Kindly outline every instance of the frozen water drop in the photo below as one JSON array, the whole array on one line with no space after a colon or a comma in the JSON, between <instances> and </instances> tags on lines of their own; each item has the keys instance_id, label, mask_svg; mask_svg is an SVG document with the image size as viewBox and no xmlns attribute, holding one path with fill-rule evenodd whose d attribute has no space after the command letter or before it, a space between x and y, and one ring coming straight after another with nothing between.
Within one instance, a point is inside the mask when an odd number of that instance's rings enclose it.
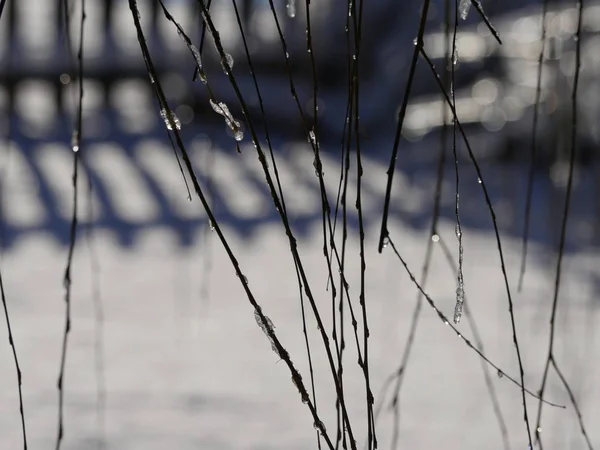
<instances>
[{"instance_id":1,"label":"frozen water drop","mask_svg":"<svg viewBox=\"0 0 600 450\"><path fill-rule=\"evenodd\" d=\"M433 234L431 238L431 240L435 243L439 242L440 238L438 234Z\"/></svg>"},{"instance_id":2,"label":"frozen water drop","mask_svg":"<svg viewBox=\"0 0 600 450\"><path fill-rule=\"evenodd\" d=\"M234 63L234 61L232 55L228 53L225 53L225 57L222 61L221 63L223 70L225 74L228 74L227 65L229 68L229 70L232 70Z\"/></svg>"},{"instance_id":3,"label":"frozen water drop","mask_svg":"<svg viewBox=\"0 0 600 450\"><path fill-rule=\"evenodd\" d=\"M268 316L264 315L264 322L262 319L257 309L254 313L256 322L267 337L271 345L271 349L281 358L281 356L274 341L271 337L269 333L273 333L275 327L273 323Z\"/></svg>"},{"instance_id":4,"label":"frozen water drop","mask_svg":"<svg viewBox=\"0 0 600 450\"><path fill-rule=\"evenodd\" d=\"M296 15L296 0L287 0L286 8L288 16L293 19Z\"/></svg>"},{"instance_id":5,"label":"frozen water drop","mask_svg":"<svg viewBox=\"0 0 600 450\"><path fill-rule=\"evenodd\" d=\"M455 227L455 234L458 239L461 239L462 235L462 231L460 226L458 223Z\"/></svg>"},{"instance_id":6,"label":"frozen water drop","mask_svg":"<svg viewBox=\"0 0 600 450\"><path fill-rule=\"evenodd\" d=\"M459 61L459 57L457 49L455 49L452 56L452 63L455 67L457 65Z\"/></svg>"},{"instance_id":7,"label":"frozen water drop","mask_svg":"<svg viewBox=\"0 0 600 450\"><path fill-rule=\"evenodd\" d=\"M237 277L241 279L244 284L247 284L248 281L246 276L242 275L236 274Z\"/></svg>"},{"instance_id":8,"label":"frozen water drop","mask_svg":"<svg viewBox=\"0 0 600 450\"><path fill-rule=\"evenodd\" d=\"M78 130L74 130L72 134L71 145L72 150L75 154L76 153L80 150L80 137L79 132Z\"/></svg>"},{"instance_id":9,"label":"frozen water drop","mask_svg":"<svg viewBox=\"0 0 600 450\"><path fill-rule=\"evenodd\" d=\"M179 119L173 111L168 111L164 108L160 110L160 114L168 130L172 130L174 129L181 130L181 124Z\"/></svg>"},{"instance_id":10,"label":"frozen water drop","mask_svg":"<svg viewBox=\"0 0 600 450\"><path fill-rule=\"evenodd\" d=\"M318 420L320 421L315 421L313 424L314 429L320 431L324 431L326 430L324 425L322 421Z\"/></svg>"},{"instance_id":11,"label":"frozen water drop","mask_svg":"<svg viewBox=\"0 0 600 450\"><path fill-rule=\"evenodd\" d=\"M465 291L460 288L458 289L457 290L457 301L455 305L454 315L453 320L455 324L459 324L460 321L462 317L463 309L463 303L464 301L459 299L461 295L464 299L464 292ZM459 289L460 291L462 293L459 293Z\"/></svg>"},{"instance_id":12,"label":"frozen water drop","mask_svg":"<svg viewBox=\"0 0 600 450\"><path fill-rule=\"evenodd\" d=\"M217 113L223 116L228 127L233 133L234 138L238 142L242 140L244 135L241 127L241 123L235 119L229 110L226 104L222 102L216 102L211 99L210 98L209 102L213 110Z\"/></svg>"},{"instance_id":13,"label":"frozen water drop","mask_svg":"<svg viewBox=\"0 0 600 450\"><path fill-rule=\"evenodd\" d=\"M466 20L467 16L468 16L471 4L471 0L460 0L459 7L459 13L462 20Z\"/></svg>"},{"instance_id":14,"label":"frozen water drop","mask_svg":"<svg viewBox=\"0 0 600 450\"><path fill-rule=\"evenodd\" d=\"M478 177L477 180L479 184L482 184L482 179Z\"/></svg>"},{"instance_id":15,"label":"frozen water drop","mask_svg":"<svg viewBox=\"0 0 600 450\"><path fill-rule=\"evenodd\" d=\"M309 143L316 145L316 136L314 130L310 130L309 133Z\"/></svg>"},{"instance_id":16,"label":"frozen water drop","mask_svg":"<svg viewBox=\"0 0 600 450\"><path fill-rule=\"evenodd\" d=\"M313 166L315 170L315 174L318 178L319 177L323 176L322 167L322 165L320 161L315 154L315 157L313 161Z\"/></svg>"},{"instance_id":17,"label":"frozen water drop","mask_svg":"<svg viewBox=\"0 0 600 450\"><path fill-rule=\"evenodd\" d=\"M500 379L504 377L504 373L499 369L498 368L497 375L499 379L500 377Z\"/></svg>"},{"instance_id":18,"label":"frozen water drop","mask_svg":"<svg viewBox=\"0 0 600 450\"><path fill-rule=\"evenodd\" d=\"M387 248L389 245L390 244L389 237L385 237L383 241L383 248Z\"/></svg>"},{"instance_id":19,"label":"frozen water drop","mask_svg":"<svg viewBox=\"0 0 600 450\"><path fill-rule=\"evenodd\" d=\"M292 381L295 386L298 390L301 396L302 403L307 404L309 399L307 394L305 390L304 391L296 381L296 377L292 376ZM302 376L298 374L299 379L302 380Z\"/></svg>"},{"instance_id":20,"label":"frozen water drop","mask_svg":"<svg viewBox=\"0 0 600 450\"><path fill-rule=\"evenodd\" d=\"M210 231L214 231L215 229L214 223L213 223L211 219L209 219L208 222L209 227Z\"/></svg>"}]
</instances>

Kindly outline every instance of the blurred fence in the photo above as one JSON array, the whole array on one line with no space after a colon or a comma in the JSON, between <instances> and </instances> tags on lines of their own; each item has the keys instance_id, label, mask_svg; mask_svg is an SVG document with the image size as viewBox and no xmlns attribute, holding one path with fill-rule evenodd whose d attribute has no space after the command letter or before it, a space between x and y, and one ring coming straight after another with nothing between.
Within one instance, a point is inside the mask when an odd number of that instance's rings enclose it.
<instances>
[{"instance_id":1,"label":"blurred fence","mask_svg":"<svg viewBox=\"0 0 600 450\"><path fill-rule=\"evenodd\" d=\"M93 186L91 201L96 211L91 213L82 199L81 222L114 231L123 245L131 245L140 231L153 225L173 228L184 245L191 243L194 229L207 225L199 204L189 201L151 91L128 5L126 1L88 1L84 46L84 164ZM69 148L75 100L74 63L67 50L63 1L22 0L8 3L0 27L0 129L7 138L2 151L1 245L7 247L30 233L49 232L60 242L67 243L71 188ZM513 1L489 6L489 12L505 44L498 46L474 13L459 26L456 93L458 116L469 128L498 207L504 232L520 235L524 197L540 41L540 5ZM138 0L143 25L155 65L193 154L199 179L211 186L218 217L246 237L264 222L276 218L249 140L243 156L235 155L235 141L227 134L222 118L212 112L203 84L192 82L194 63L172 24L165 20L156 1ZM366 221L376 223L380 220L381 183L392 142L396 111L402 99L419 11L419 1L404 2L402 8L387 0L373 5L366 14L361 109L365 155L372 170L365 171ZM313 176L312 154L298 142L306 139L292 95L285 57L268 0L237 1L282 172L287 173L296 225L301 230L320 218L317 178ZM548 20L548 43L543 75L540 129L540 169L535 176L534 239L554 241L564 189L564 159L568 151L569 93L573 63L574 7L566 2L552 2ZM347 98L346 0L321 0L310 7L319 87L319 132L330 199L336 199L340 144ZM435 160L443 108L428 67L421 63L404 128L404 145L397 168L405 174L396 185L404 194L392 212L415 227L425 227L430 218ZM578 246L598 240L600 177L596 155L600 135L595 125L600 103L600 2L586 2L580 105L580 166L577 172L574 230ZM285 1L273 3L292 63L291 71L305 114L312 115L313 78L306 47L304 7L299 1L296 18L287 17ZM249 106L252 119L262 121L232 4L218 1L210 9L226 50L234 57L233 71ZM208 37L203 56L214 89L237 117L241 117L236 99ZM443 1L435 1L424 45L440 71L444 70ZM203 30L196 1L164 0L168 9L197 43ZM464 225L486 228L491 225L477 193L463 201ZM78 2L74 3L69 33L74 44L78 38ZM453 207L451 189L447 189L443 211L451 217ZM466 180L463 189L468 191L476 179ZM498 160L512 164L497 166Z\"/></svg>"}]
</instances>

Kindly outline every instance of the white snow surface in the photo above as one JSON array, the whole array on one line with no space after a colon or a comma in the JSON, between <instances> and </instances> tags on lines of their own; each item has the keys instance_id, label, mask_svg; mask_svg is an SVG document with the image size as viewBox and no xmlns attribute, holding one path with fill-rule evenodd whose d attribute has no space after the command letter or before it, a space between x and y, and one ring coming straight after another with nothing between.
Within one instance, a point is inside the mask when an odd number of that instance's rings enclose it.
<instances>
[{"instance_id":1,"label":"white snow surface","mask_svg":"<svg viewBox=\"0 0 600 450\"><path fill-rule=\"evenodd\" d=\"M218 450L317 449L317 441L312 418L293 384L285 363L279 360L255 320L253 310L215 232L199 230L195 246L181 247L170 230L155 227L140 232L132 249L120 246L109 229L94 233L99 271L94 271L85 234L80 234L73 271L72 322L66 365L64 449L92 449L101 444L110 449L211 449ZM400 396L400 447L412 449L503 449L500 430L484 380L481 361L424 302L422 318ZM29 234L2 255L1 267L14 337L23 376L24 409L30 450L53 448L57 432L57 381L65 311L63 278L67 249L42 232ZM565 256L558 310L555 356L578 401L592 444L600 447L600 338L597 293L600 257L592 252ZM381 392L384 380L398 367L407 338L418 291L389 247L377 254L378 225L366 229L366 299L371 336L369 342L371 380L377 404L386 404L376 426L380 449L390 448L392 417ZM264 225L251 239L243 239L226 226L223 230L260 305L276 326L275 332L310 387L296 276L286 237L279 222ZM519 377L506 294L493 234L463 227L466 304L473 312L485 345L485 354L514 378ZM519 241L505 237L503 241L527 388L538 391L547 351L556 255L548 249L532 245L524 289L519 293L516 288L521 249ZM573 407L557 376L551 371L545 397L568 408L543 407L542 435L547 449L586 449ZM22 449L16 372L2 319L0 354L0 449ZM327 329L331 336L331 293L325 290L327 282L321 227L317 220L307 236L297 238L300 252ZM366 438L364 378L358 366L353 334L347 317L344 390L358 445L362 449ZM335 439L335 399L332 378L312 313L307 316L314 367L318 410L330 436ZM513 450L528 448L520 389L490 368ZM430 277L425 289L448 317L452 318L457 278L436 246ZM418 277L429 237L394 220L389 224L394 243ZM104 313L103 334L106 395L103 429L98 420L94 296L94 283L99 284ZM357 234L349 235L347 276L355 312L359 313L360 284ZM439 232L457 256L453 222L443 222ZM376 172L365 172L371 184L385 185L385 168L367 160ZM532 430L535 425L537 399L526 397ZM135 204L136 189L122 191L122 204ZM60 189L60 204L69 205L70 190ZM473 335L465 319L458 327L468 339ZM12 201L10 208L29 208L25 203ZM367 204L368 213L376 214L380 207ZM23 193L9 190L4 195L9 198ZM171 170L174 181L180 176L177 170ZM190 208L202 209L196 199ZM180 179L181 197L187 195Z\"/></svg>"}]
</instances>

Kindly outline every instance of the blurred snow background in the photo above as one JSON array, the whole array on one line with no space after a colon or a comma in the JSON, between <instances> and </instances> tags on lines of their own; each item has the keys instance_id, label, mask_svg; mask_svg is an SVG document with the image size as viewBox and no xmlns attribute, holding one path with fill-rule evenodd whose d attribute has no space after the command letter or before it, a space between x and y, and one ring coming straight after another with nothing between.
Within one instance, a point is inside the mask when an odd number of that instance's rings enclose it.
<instances>
[{"instance_id":1,"label":"blurred snow background","mask_svg":"<svg viewBox=\"0 0 600 450\"><path fill-rule=\"evenodd\" d=\"M87 170L80 172L79 234L73 276L73 318L65 380L65 448L157 449L170 448L242 449L317 448L316 433L286 369L255 322L250 304L197 199L189 201L145 74L126 2L88 2L83 161ZM55 3L36 0L11 2L0 24L0 125L6 139L0 144L2 276L23 377L24 406L30 449L54 446L57 421L57 380L64 316L63 279L72 204L70 134L74 90ZM457 75L465 100L459 114L468 123L493 200L505 248L527 388L537 391L546 355L558 236L564 193L564 149L550 149L536 171L529 264L523 292L517 293L529 142L535 37L523 32L539 13L539 4L506 3L505 7L489 5L501 35L516 42L493 50L473 11L464 26ZM170 23L152 19L152 1L139 1L167 95L173 103L200 182L211 190L214 209L255 295L304 378L309 380L294 266L251 141L246 136L239 155L220 118L211 111L201 86L191 84L193 63ZM377 424L380 448L389 447L393 427L388 398L379 396L385 379L399 366L418 292L389 248L376 254L388 157L393 140L394 112L401 100L419 5L415 0L403 11L384 1L367 16L366 30L380 28L380 35L365 36L370 69L365 78L363 202L367 235L367 279L372 385L377 401L387 404ZM408 448L505 448L478 358L425 306L401 394L400 446ZM598 173L595 127L583 124L582 160L578 166L560 296L555 353L579 403L593 445L600 446L599 334ZM294 230L312 288L329 325L330 298L323 255L318 184L310 147L302 135L267 2L254 1L248 18L274 146ZM419 273L427 244L434 191L440 105L430 78L422 65L397 166L390 231L414 273ZM506 298L491 223L472 167L464 158L461 189L467 299L484 342L486 355L515 378L518 374ZM315 38L322 86L319 104L325 180L330 202L337 196L341 134L346 85L338 66L346 64L343 24L345 2L315 2ZM570 402L556 375L550 375L546 398L568 406L566 410L545 406L541 432L547 448L586 449ZM22 447L14 364L8 342L0 347L0 449ZM284 2L278 3L301 97L308 113L312 110L310 69L305 63L302 7L293 21L286 18ZM519 388L490 371L513 449L527 448ZM309 321L319 409L330 435L335 431L335 395L314 320ZM365 438L364 385L352 346L345 359L345 392L360 447ZM431 275L426 289L443 312L452 316L456 278L436 244ZM229 6L224 2L216 4L213 18L235 60L234 72L251 98L251 82ZM597 5L590 4L584 58L589 84L581 89L584 117L593 125L598 87L594 83ZM453 215L453 166L447 163L439 233L456 254ZM561 71L569 83L567 59L549 57L546 105L557 105ZM347 276L353 298L360 291L356 220L350 222ZM185 1L164 2L191 35L198 36L197 20ZM572 6L558 5L553 24L567 54ZM215 59L212 76L222 98L236 111L235 100ZM442 1L437 7L427 41L434 54ZM542 122L542 137L555 128L553 108ZM528 397L530 419L534 420L538 401ZM355 175L350 181L349 199L355 199ZM459 327L464 336L473 336L465 321Z\"/></svg>"}]
</instances>

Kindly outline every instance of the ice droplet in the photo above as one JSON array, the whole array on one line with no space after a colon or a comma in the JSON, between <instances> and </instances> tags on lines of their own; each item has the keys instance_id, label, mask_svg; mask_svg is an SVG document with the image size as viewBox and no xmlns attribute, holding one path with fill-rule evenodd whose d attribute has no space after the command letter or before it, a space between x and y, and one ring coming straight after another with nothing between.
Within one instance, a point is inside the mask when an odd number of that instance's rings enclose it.
<instances>
[{"instance_id":1,"label":"ice droplet","mask_svg":"<svg viewBox=\"0 0 600 450\"><path fill-rule=\"evenodd\" d=\"M213 223L211 219L209 219L208 222L209 227L210 231L214 231L215 229L214 223Z\"/></svg>"},{"instance_id":2,"label":"ice droplet","mask_svg":"<svg viewBox=\"0 0 600 450\"><path fill-rule=\"evenodd\" d=\"M315 174L318 178L319 177L323 176L322 165L321 161L320 161L315 152L315 156L313 162L313 166L315 170Z\"/></svg>"},{"instance_id":3,"label":"ice droplet","mask_svg":"<svg viewBox=\"0 0 600 450\"><path fill-rule=\"evenodd\" d=\"M458 64L459 60L458 50L456 49L455 48L452 57L452 63L455 67Z\"/></svg>"},{"instance_id":4,"label":"ice droplet","mask_svg":"<svg viewBox=\"0 0 600 450\"><path fill-rule=\"evenodd\" d=\"M482 184L482 179L478 177L477 180L479 184Z\"/></svg>"},{"instance_id":5,"label":"ice droplet","mask_svg":"<svg viewBox=\"0 0 600 450\"><path fill-rule=\"evenodd\" d=\"M440 238L438 234L433 234L431 238L431 240L435 243L439 242Z\"/></svg>"},{"instance_id":6,"label":"ice droplet","mask_svg":"<svg viewBox=\"0 0 600 450\"><path fill-rule=\"evenodd\" d=\"M314 429L320 431L325 431L326 429L322 421L318 420L319 421L315 421L313 424Z\"/></svg>"},{"instance_id":7,"label":"ice droplet","mask_svg":"<svg viewBox=\"0 0 600 450\"><path fill-rule=\"evenodd\" d=\"M462 237L462 232L461 228L459 224L458 223L455 227L455 234L458 240L459 239Z\"/></svg>"},{"instance_id":8,"label":"ice droplet","mask_svg":"<svg viewBox=\"0 0 600 450\"><path fill-rule=\"evenodd\" d=\"M542 432L542 428L540 427L539 427L536 429L537 433L541 433Z\"/></svg>"},{"instance_id":9,"label":"ice droplet","mask_svg":"<svg viewBox=\"0 0 600 450\"><path fill-rule=\"evenodd\" d=\"M500 377L500 379L504 377L504 376L503 372L499 369L498 368L497 375L499 379Z\"/></svg>"},{"instance_id":10,"label":"ice droplet","mask_svg":"<svg viewBox=\"0 0 600 450\"><path fill-rule=\"evenodd\" d=\"M301 399L304 404L308 403L308 395L306 391L305 390L303 391L296 381L296 380L294 376L292 376L292 381L295 386L298 390L301 395ZM299 379L302 380L302 379L301 375L298 374Z\"/></svg>"},{"instance_id":11,"label":"ice droplet","mask_svg":"<svg viewBox=\"0 0 600 450\"><path fill-rule=\"evenodd\" d=\"M242 275L240 278L240 275L236 273L236 276L242 280L244 284L247 284L248 281L246 276Z\"/></svg>"},{"instance_id":12,"label":"ice droplet","mask_svg":"<svg viewBox=\"0 0 600 450\"><path fill-rule=\"evenodd\" d=\"M211 106L213 110L224 117L226 124L230 129L233 133L235 140L239 142L243 140L244 134L241 128L241 123L235 119L229 110L226 104L222 102L216 102L211 99L209 101Z\"/></svg>"},{"instance_id":13,"label":"ice droplet","mask_svg":"<svg viewBox=\"0 0 600 450\"><path fill-rule=\"evenodd\" d=\"M459 7L459 13L462 20L466 20L467 17L470 9L471 4L471 0L460 0Z\"/></svg>"},{"instance_id":14,"label":"ice droplet","mask_svg":"<svg viewBox=\"0 0 600 450\"><path fill-rule=\"evenodd\" d=\"M382 246L383 248L387 248L389 245L390 244L389 237L385 237L383 241L383 245Z\"/></svg>"},{"instance_id":15,"label":"ice droplet","mask_svg":"<svg viewBox=\"0 0 600 450\"><path fill-rule=\"evenodd\" d=\"M80 137L79 132L78 130L74 130L72 134L71 145L72 150L75 154L79 151L80 147Z\"/></svg>"},{"instance_id":16,"label":"ice droplet","mask_svg":"<svg viewBox=\"0 0 600 450\"><path fill-rule=\"evenodd\" d=\"M286 4L287 13L290 18L294 18L296 15L296 0L287 0L287 6Z\"/></svg>"},{"instance_id":17,"label":"ice droplet","mask_svg":"<svg viewBox=\"0 0 600 450\"><path fill-rule=\"evenodd\" d=\"M172 130L174 129L181 130L181 124L179 119L173 111L167 111L163 108L160 112L160 114L168 130Z\"/></svg>"},{"instance_id":18,"label":"ice droplet","mask_svg":"<svg viewBox=\"0 0 600 450\"><path fill-rule=\"evenodd\" d=\"M197 70L198 77L203 84L207 84L207 79L206 74L203 69L200 52L196 46L192 44L189 44L189 47L193 55L195 62L196 62Z\"/></svg>"},{"instance_id":19,"label":"ice droplet","mask_svg":"<svg viewBox=\"0 0 600 450\"><path fill-rule=\"evenodd\" d=\"M274 341L273 340L270 335L269 332L273 333L275 327L273 323L268 316L264 315L264 323L261 317L256 309L254 313L256 322L267 337L271 345L272 350L281 358L281 356L278 351Z\"/></svg>"},{"instance_id":20,"label":"ice droplet","mask_svg":"<svg viewBox=\"0 0 600 450\"><path fill-rule=\"evenodd\" d=\"M225 57L223 62L223 59L221 63L224 73L228 74L227 66L229 66L229 69L232 70L234 63L234 61L232 55L228 53L225 53Z\"/></svg>"},{"instance_id":21,"label":"ice droplet","mask_svg":"<svg viewBox=\"0 0 600 450\"><path fill-rule=\"evenodd\" d=\"M309 133L309 143L316 145L316 136L314 130L310 130Z\"/></svg>"}]
</instances>

